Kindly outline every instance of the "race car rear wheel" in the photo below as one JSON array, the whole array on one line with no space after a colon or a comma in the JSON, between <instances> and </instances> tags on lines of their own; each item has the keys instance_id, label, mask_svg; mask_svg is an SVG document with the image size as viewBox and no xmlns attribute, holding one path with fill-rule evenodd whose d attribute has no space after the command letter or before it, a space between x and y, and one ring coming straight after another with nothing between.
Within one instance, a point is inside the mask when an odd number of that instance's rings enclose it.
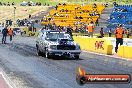
<instances>
[{"instance_id":1,"label":"race car rear wheel","mask_svg":"<svg viewBox=\"0 0 132 88\"><path fill-rule=\"evenodd\" d=\"M76 59L79 59L79 55L74 55L75 60Z\"/></svg>"}]
</instances>

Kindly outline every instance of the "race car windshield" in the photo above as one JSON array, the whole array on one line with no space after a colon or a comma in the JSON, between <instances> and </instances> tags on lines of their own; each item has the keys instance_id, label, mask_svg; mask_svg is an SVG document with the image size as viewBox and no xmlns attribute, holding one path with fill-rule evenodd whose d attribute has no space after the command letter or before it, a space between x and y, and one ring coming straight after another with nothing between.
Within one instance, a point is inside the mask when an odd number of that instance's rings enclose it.
<instances>
[{"instance_id":1,"label":"race car windshield","mask_svg":"<svg viewBox=\"0 0 132 88\"><path fill-rule=\"evenodd\" d=\"M59 39L68 39L69 41L73 39L69 36L71 35L66 35L63 33L47 33L47 35L46 39L48 40L55 41Z\"/></svg>"}]
</instances>

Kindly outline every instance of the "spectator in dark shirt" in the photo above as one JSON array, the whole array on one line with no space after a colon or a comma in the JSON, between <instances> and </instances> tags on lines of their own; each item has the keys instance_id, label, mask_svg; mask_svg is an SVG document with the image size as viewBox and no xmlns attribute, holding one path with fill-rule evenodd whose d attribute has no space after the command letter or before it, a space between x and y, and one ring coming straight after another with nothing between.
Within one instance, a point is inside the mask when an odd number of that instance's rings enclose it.
<instances>
[{"instance_id":1,"label":"spectator in dark shirt","mask_svg":"<svg viewBox=\"0 0 132 88\"><path fill-rule=\"evenodd\" d=\"M97 6L94 2L93 7L94 8L98 7Z\"/></svg>"},{"instance_id":2,"label":"spectator in dark shirt","mask_svg":"<svg viewBox=\"0 0 132 88\"><path fill-rule=\"evenodd\" d=\"M58 5L56 5L55 7L56 11L58 9Z\"/></svg>"},{"instance_id":3,"label":"spectator in dark shirt","mask_svg":"<svg viewBox=\"0 0 132 88\"><path fill-rule=\"evenodd\" d=\"M66 5L66 3L62 4L65 5Z\"/></svg>"},{"instance_id":4,"label":"spectator in dark shirt","mask_svg":"<svg viewBox=\"0 0 132 88\"><path fill-rule=\"evenodd\" d=\"M6 39L8 32L8 30L6 26L2 31L2 36L3 34L2 39L2 44L6 44Z\"/></svg>"},{"instance_id":5,"label":"spectator in dark shirt","mask_svg":"<svg viewBox=\"0 0 132 88\"><path fill-rule=\"evenodd\" d=\"M112 33L111 29L109 29L108 34L109 37L111 37Z\"/></svg>"},{"instance_id":6,"label":"spectator in dark shirt","mask_svg":"<svg viewBox=\"0 0 132 88\"><path fill-rule=\"evenodd\" d=\"M13 6L16 4L13 2L12 5Z\"/></svg>"},{"instance_id":7,"label":"spectator in dark shirt","mask_svg":"<svg viewBox=\"0 0 132 88\"><path fill-rule=\"evenodd\" d=\"M101 27L100 34L101 38L104 37L103 27L102 29Z\"/></svg>"},{"instance_id":8,"label":"spectator in dark shirt","mask_svg":"<svg viewBox=\"0 0 132 88\"><path fill-rule=\"evenodd\" d=\"M0 6L2 6L2 2L0 2Z\"/></svg>"},{"instance_id":9,"label":"spectator in dark shirt","mask_svg":"<svg viewBox=\"0 0 132 88\"><path fill-rule=\"evenodd\" d=\"M8 1L7 6L10 6L10 3Z\"/></svg>"},{"instance_id":10,"label":"spectator in dark shirt","mask_svg":"<svg viewBox=\"0 0 132 88\"><path fill-rule=\"evenodd\" d=\"M79 19L83 19L80 15Z\"/></svg>"},{"instance_id":11,"label":"spectator in dark shirt","mask_svg":"<svg viewBox=\"0 0 132 88\"><path fill-rule=\"evenodd\" d=\"M71 36L72 36L72 28L70 24L67 29L67 33Z\"/></svg>"}]
</instances>

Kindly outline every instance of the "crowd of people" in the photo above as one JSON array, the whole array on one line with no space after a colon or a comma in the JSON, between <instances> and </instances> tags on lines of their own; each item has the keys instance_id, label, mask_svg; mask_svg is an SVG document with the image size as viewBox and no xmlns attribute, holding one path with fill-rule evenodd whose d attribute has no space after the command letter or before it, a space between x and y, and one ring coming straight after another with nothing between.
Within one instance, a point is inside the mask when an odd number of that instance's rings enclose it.
<instances>
[{"instance_id":1,"label":"crowd of people","mask_svg":"<svg viewBox=\"0 0 132 88\"><path fill-rule=\"evenodd\" d=\"M20 6L49 6L49 4L48 3L44 3L44 4L40 2L35 2L31 1L27 2L28 1L22 1L20 4Z\"/></svg>"},{"instance_id":2,"label":"crowd of people","mask_svg":"<svg viewBox=\"0 0 132 88\"><path fill-rule=\"evenodd\" d=\"M54 23L53 25L47 24L49 25L45 25L41 28L41 32L43 32L45 30L53 30L64 31L71 35L72 36L73 29L71 25L70 25L67 27L56 26Z\"/></svg>"},{"instance_id":3,"label":"crowd of people","mask_svg":"<svg viewBox=\"0 0 132 88\"><path fill-rule=\"evenodd\" d=\"M26 1L22 1L20 4L20 6L49 6L49 3L45 3L43 4L40 2L35 2L31 1L27 2ZM14 6L18 4L14 2L0 2L0 6Z\"/></svg>"},{"instance_id":4,"label":"crowd of people","mask_svg":"<svg viewBox=\"0 0 132 88\"><path fill-rule=\"evenodd\" d=\"M26 19L21 19L23 20L17 19L17 21L16 22L18 27L25 26L26 26L31 23Z\"/></svg>"},{"instance_id":5,"label":"crowd of people","mask_svg":"<svg viewBox=\"0 0 132 88\"><path fill-rule=\"evenodd\" d=\"M87 32L89 37L93 37L94 32L95 30L94 29L96 25L97 24L92 23L94 22L92 20L88 25L86 24L85 23L80 25L81 26L75 25L73 28L70 24L68 27L58 26L54 25L56 24L50 25L52 24L44 25L47 27L44 29L58 30L64 30L62 31L68 30L66 29L70 27L71 31L77 33L85 33L86 34ZM106 32L104 32L104 28L101 27L99 33L101 35L97 36L97 37L101 38L105 36L106 36L107 33L108 35L108 37L113 37L111 36L115 33L110 29ZM124 33L128 39L130 36L131 35L132 35L131 32L132 34L132 31L128 29L124 29L125 32Z\"/></svg>"},{"instance_id":6,"label":"crowd of people","mask_svg":"<svg viewBox=\"0 0 132 88\"><path fill-rule=\"evenodd\" d=\"M3 3L5 2L0 2L0 6L13 6L17 4L15 2L9 3L11 2Z\"/></svg>"},{"instance_id":7,"label":"crowd of people","mask_svg":"<svg viewBox=\"0 0 132 88\"><path fill-rule=\"evenodd\" d=\"M37 32L37 28L40 28L42 26L40 25L38 20L35 20L35 21L28 25L27 24L28 31L35 32Z\"/></svg>"},{"instance_id":8,"label":"crowd of people","mask_svg":"<svg viewBox=\"0 0 132 88\"><path fill-rule=\"evenodd\" d=\"M10 42L12 42L13 32L13 28L10 27L12 26L6 26L2 31L2 36L3 34L2 39L2 44L6 44L6 41L8 35L10 38Z\"/></svg>"},{"instance_id":9,"label":"crowd of people","mask_svg":"<svg viewBox=\"0 0 132 88\"><path fill-rule=\"evenodd\" d=\"M13 25L13 21L10 19L6 20L5 22L1 22L0 25L1 27L5 27L5 25L8 26L6 25L11 26Z\"/></svg>"}]
</instances>

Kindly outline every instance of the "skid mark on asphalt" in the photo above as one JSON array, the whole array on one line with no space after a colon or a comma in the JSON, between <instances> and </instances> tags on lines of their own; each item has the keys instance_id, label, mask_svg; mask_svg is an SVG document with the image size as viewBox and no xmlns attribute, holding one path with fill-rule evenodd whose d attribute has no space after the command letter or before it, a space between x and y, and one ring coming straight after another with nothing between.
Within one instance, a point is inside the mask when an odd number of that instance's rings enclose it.
<instances>
[{"instance_id":1,"label":"skid mark on asphalt","mask_svg":"<svg viewBox=\"0 0 132 88\"><path fill-rule=\"evenodd\" d=\"M24 56L37 56L36 52L36 48L25 44L20 44L15 43L11 44L7 44L2 46L5 47L12 51L16 52Z\"/></svg>"}]
</instances>

